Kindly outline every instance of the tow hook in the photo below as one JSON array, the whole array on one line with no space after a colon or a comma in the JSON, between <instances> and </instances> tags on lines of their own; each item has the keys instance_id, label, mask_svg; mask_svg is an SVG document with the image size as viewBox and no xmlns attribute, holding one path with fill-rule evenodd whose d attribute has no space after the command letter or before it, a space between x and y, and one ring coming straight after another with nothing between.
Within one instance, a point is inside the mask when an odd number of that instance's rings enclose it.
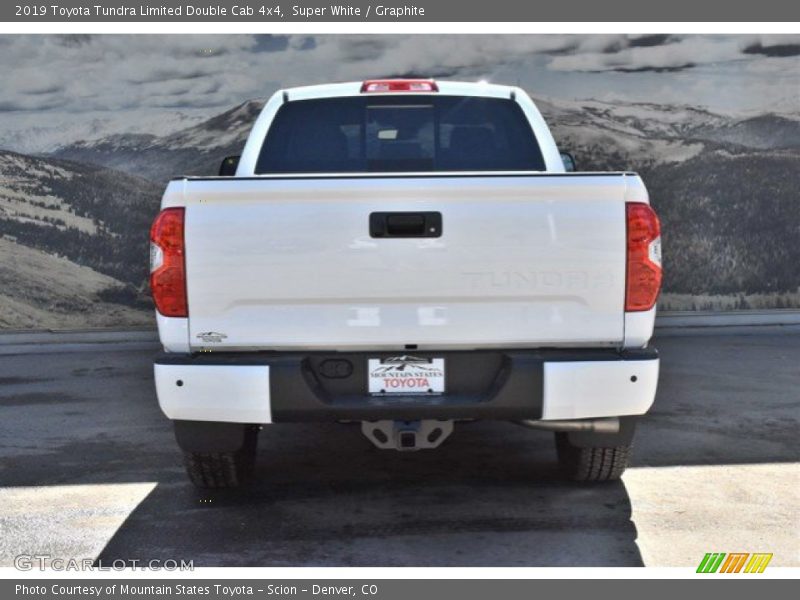
<instances>
[{"instance_id":1,"label":"tow hook","mask_svg":"<svg viewBox=\"0 0 800 600\"><path fill-rule=\"evenodd\" d=\"M362 433L377 447L381 449L392 449L400 451L414 451L424 449L432 449L437 447L453 432L453 420L440 420L428 419L426 420L404 421L383 420L379 421L361 421Z\"/></svg>"}]
</instances>

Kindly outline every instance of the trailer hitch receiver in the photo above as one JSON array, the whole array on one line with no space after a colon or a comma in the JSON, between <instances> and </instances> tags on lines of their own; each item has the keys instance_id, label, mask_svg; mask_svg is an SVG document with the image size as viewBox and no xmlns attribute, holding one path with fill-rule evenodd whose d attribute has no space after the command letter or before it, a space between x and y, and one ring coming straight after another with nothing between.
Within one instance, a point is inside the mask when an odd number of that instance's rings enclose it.
<instances>
[{"instance_id":1,"label":"trailer hitch receiver","mask_svg":"<svg viewBox=\"0 0 800 600\"><path fill-rule=\"evenodd\" d=\"M437 447L453 432L453 420L430 420L404 421L381 420L377 421L362 421L362 433L377 447L381 449L392 449L400 451L414 451L424 449L432 449Z\"/></svg>"}]
</instances>

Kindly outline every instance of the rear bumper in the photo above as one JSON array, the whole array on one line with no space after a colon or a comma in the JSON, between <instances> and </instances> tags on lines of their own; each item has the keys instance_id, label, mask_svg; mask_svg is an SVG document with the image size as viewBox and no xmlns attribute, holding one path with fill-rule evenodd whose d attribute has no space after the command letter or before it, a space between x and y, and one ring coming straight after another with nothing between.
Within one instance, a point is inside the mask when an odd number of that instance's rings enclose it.
<instances>
[{"instance_id":1,"label":"rear bumper","mask_svg":"<svg viewBox=\"0 0 800 600\"><path fill-rule=\"evenodd\" d=\"M581 419L645 414L653 403L657 385L659 361L656 349L649 348L621 351L611 349L567 350L451 351L417 353L427 357L444 357L447 370L446 394L426 396L370 396L367 392L366 359L391 356L386 352L364 353L234 353L160 354L155 361L155 380L160 407L169 419L259 424L263 423L356 420L479 419L502 420L537 419Z\"/></svg>"}]
</instances>

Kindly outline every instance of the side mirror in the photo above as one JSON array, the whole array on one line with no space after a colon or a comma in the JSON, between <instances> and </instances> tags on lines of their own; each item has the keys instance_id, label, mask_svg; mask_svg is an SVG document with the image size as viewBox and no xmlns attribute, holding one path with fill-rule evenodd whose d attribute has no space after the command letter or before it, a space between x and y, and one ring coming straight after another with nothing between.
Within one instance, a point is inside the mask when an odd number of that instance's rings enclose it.
<instances>
[{"instance_id":1,"label":"side mirror","mask_svg":"<svg viewBox=\"0 0 800 600\"><path fill-rule=\"evenodd\" d=\"M572 172L576 171L576 165L574 157L569 153L565 152L561 152L561 158L566 172Z\"/></svg>"},{"instance_id":2,"label":"side mirror","mask_svg":"<svg viewBox=\"0 0 800 600\"><path fill-rule=\"evenodd\" d=\"M219 176L224 177L230 177L235 176L238 165L239 164L240 156L230 156L223 159L219 169Z\"/></svg>"}]
</instances>

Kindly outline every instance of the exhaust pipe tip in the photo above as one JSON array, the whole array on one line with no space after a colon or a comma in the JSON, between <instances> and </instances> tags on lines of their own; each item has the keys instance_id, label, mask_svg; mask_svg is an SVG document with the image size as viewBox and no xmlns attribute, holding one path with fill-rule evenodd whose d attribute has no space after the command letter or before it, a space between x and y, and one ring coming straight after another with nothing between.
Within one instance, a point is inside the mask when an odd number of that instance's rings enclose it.
<instances>
[{"instance_id":1,"label":"exhaust pipe tip","mask_svg":"<svg viewBox=\"0 0 800 600\"><path fill-rule=\"evenodd\" d=\"M586 419L564 420L526 420L516 421L517 424L533 429L561 432L589 432L615 434L620 432L620 422L618 417L611 417L609 418Z\"/></svg>"}]
</instances>

